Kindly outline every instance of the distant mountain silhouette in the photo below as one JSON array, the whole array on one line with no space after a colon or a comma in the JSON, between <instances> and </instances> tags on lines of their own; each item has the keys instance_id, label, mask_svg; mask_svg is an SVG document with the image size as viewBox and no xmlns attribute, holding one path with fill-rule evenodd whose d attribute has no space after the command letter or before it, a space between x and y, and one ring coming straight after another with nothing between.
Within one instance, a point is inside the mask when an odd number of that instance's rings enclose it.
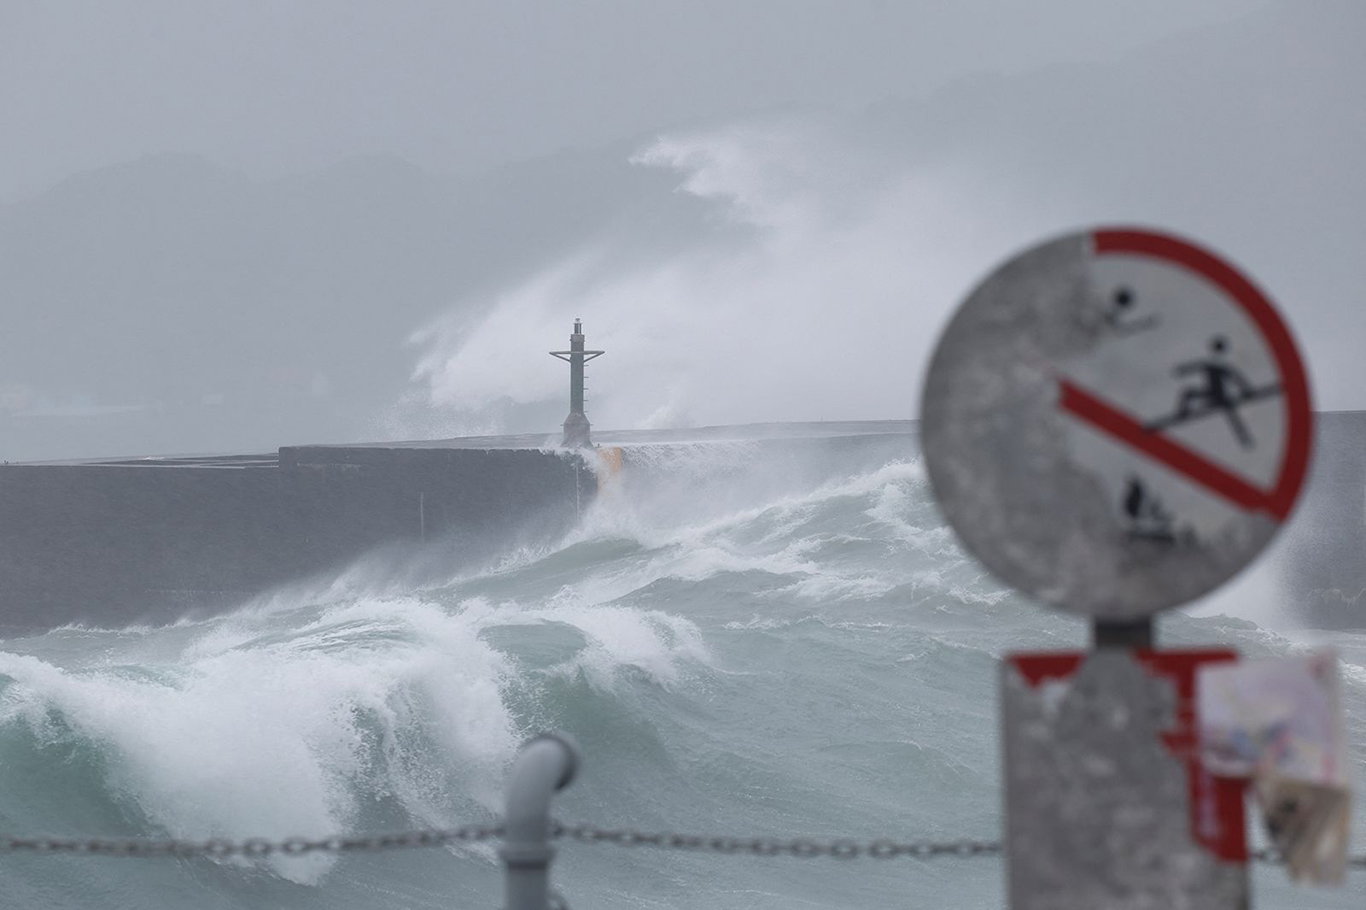
<instances>
[{"instance_id":1,"label":"distant mountain silhouette","mask_svg":"<svg viewBox=\"0 0 1366 910\"><path fill-rule=\"evenodd\" d=\"M39 195L0 205L0 459L260 448L374 437L375 417L407 391L416 354L404 339L437 315L463 306L473 320L493 296L596 240L610 249L609 266L666 257L671 249L733 239L715 201L677 192L679 174L629 163L646 138L511 164L467 180L439 177L394 158L358 158L315 173L262 181L183 154L152 157L75 176ZM1366 27L1366 4L1277 4L1229 25L1200 29L1159 42L1114 64L1067 64L1028 73L977 75L926 97L908 98L888 85L888 101L848 114L783 113L820 120L851 149L849 186L821 190L851 211L880 189L876 171L922 175L927 187L944 178L967 194L933 229L971 238L983 222L1018 228L1021 247L1041 233L1101 221L1157 224L1207 241L1247 266L1282 303L1297 331L1323 353L1318 407L1360 407L1359 374L1348 375L1366 328L1357 270L1366 192L1366 120L1359 102L1366 62L1355 46ZM528 338L529 357L560 339ZM982 249L982 270L1010 250ZM552 432L560 406L546 411Z\"/></svg>"},{"instance_id":2,"label":"distant mountain silhouette","mask_svg":"<svg viewBox=\"0 0 1366 910\"><path fill-rule=\"evenodd\" d=\"M406 388L415 355L404 341L417 326L461 303L477 311L481 294L574 248L642 204L653 205L656 223L685 224L700 208L693 199L672 194L672 176L628 164L630 147L611 147L510 165L472 180L442 179L394 158L356 159L322 171L275 180L254 180L191 155L157 156L72 177L38 196L0 207L0 456L10 460L153 451L271 448L290 442L352 439L374 434L374 415ZM529 357L555 339L528 339Z\"/></svg>"}]
</instances>

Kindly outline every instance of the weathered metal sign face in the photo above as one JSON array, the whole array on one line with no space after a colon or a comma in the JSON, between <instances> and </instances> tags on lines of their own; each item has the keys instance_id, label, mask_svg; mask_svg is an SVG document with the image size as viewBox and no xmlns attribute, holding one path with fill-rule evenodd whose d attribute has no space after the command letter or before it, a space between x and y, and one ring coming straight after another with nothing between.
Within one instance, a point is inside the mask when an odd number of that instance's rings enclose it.
<instances>
[{"instance_id":1,"label":"weathered metal sign face","mask_svg":"<svg viewBox=\"0 0 1366 910\"><path fill-rule=\"evenodd\" d=\"M1248 907L1247 854L1242 781L1210 775L1200 756L1195 699L1198 668L1233 661L1237 655L1227 650L1150 652L1104 649L1093 653L1013 654L1003 660L1001 693L1006 785L1006 834L1009 904L1014 910L1099 910L1103 908L1203 908L1229 910Z\"/></svg>"},{"instance_id":2,"label":"weathered metal sign face","mask_svg":"<svg viewBox=\"0 0 1366 910\"><path fill-rule=\"evenodd\" d=\"M970 294L942 336L926 379L921 410L921 439L928 472L941 507L969 550L1006 583L1061 609L1109 620L1134 620L1197 598L1223 583L1258 554L1291 512L1308 466L1312 416L1305 372L1289 332L1266 297L1232 266L1188 242L1164 234L1130 229L1100 229L1065 236L1026 251L1001 266Z\"/></svg>"}]
</instances>

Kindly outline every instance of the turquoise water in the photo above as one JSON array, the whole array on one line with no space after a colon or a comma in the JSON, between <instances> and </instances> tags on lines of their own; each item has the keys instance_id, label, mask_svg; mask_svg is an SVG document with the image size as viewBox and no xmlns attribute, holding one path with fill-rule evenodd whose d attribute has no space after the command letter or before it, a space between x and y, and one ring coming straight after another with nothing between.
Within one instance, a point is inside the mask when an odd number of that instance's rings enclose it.
<instances>
[{"instance_id":1,"label":"turquoise water","mask_svg":"<svg viewBox=\"0 0 1366 910\"><path fill-rule=\"evenodd\" d=\"M623 488L607 491L568 538L414 590L384 580L402 575L371 564L259 600L228 616L156 629L69 628L0 644L0 828L16 834L268 838L486 822L498 814L505 775L520 741L545 727L571 731L586 755L580 776L557 803L563 820L704 834L998 839L1000 824L994 673L1003 650L1080 646L1082 625L1016 598L961 553L929 502L924 474L912 455L891 459L854 449L792 463L744 442L638 451ZM494 908L501 904L500 870L489 847L259 861L143 860L62 856L0 856L4 905L31 908ZM746 908L1003 907L1000 860L893 861L728 857L564 843L553 877L573 907ZM1252 655L1287 653L1322 636L1238 617L1234 602L1161 620L1163 644L1229 643ZM1259 907L1360 908L1366 900L1366 874L1356 873L1342 891L1291 888L1277 869L1255 873ZM1339 632L1355 772L1366 782L1366 634ZM1366 812L1356 806L1357 853L1366 848Z\"/></svg>"}]
</instances>

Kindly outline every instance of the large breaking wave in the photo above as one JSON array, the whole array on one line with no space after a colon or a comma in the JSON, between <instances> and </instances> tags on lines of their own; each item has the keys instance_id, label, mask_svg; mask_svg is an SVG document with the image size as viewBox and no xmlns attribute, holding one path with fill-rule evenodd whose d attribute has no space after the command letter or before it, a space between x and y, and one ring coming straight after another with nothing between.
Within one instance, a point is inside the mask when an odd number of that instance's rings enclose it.
<instances>
[{"instance_id":1,"label":"large breaking wave","mask_svg":"<svg viewBox=\"0 0 1366 910\"><path fill-rule=\"evenodd\" d=\"M1006 649L1076 647L1086 638L1079 624L1018 599L964 556L930 504L924 475L912 453L892 458L876 446L812 449L795 459L780 447L736 443L637 448L621 485L606 489L580 527L553 546L505 554L482 568L418 588L393 586L362 566L327 584L266 597L229 616L156 628L66 628L0 647L0 819L8 831L196 838L305 835L489 821L498 814L504 776L520 740L545 727L571 731L587 753L583 774L559 804L563 818L705 833L995 838L1000 828L995 706L996 658ZM365 907L491 907L499 905L499 871L490 849L477 847L369 856L279 858L258 862L9 856L0 867L3 888L24 906ZM1001 868L996 861L856 865L665 854L575 845L564 849L555 876L575 907L870 907L915 898L926 906L976 908L1002 905ZM1228 642L1254 655L1292 651L1309 638L1237 619L1237 604L1217 604L1199 617L1176 615L1161 621L1164 643ZM1340 633L1353 742L1366 742L1366 635ZM1306 906L1357 906L1366 883L1355 879L1345 894L1315 892ZM1289 896L1270 878L1259 883L1268 905Z\"/></svg>"}]
</instances>

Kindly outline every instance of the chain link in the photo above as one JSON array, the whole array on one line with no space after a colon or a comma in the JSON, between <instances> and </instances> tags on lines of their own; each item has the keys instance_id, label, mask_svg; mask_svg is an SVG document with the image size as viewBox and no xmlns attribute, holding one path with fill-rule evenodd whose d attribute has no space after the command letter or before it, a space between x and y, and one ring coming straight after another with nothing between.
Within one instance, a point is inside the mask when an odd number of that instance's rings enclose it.
<instances>
[{"instance_id":1,"label":"chain link","mask_svg":"<svg viewBox=\"0 0 1366 910\"><path fill-rule=\"evenodd\" d=\"M910 857L924 859L940 857L970 858L999 855L1002 847L996 842L973 840L903 842L890 839L863 841L851 839L829 839L714 836L667 833L646 833L630 829L609 829L586 825L557 825L553 832L554 836L586 843L606 843L629 847L641 846L732 855L741 854L756 856L790 856L804 858L824 857L837 859Z\"/></svg>"},{"instance_id":2,"label":"chain link","mask_svg":"<svg viewBox=\"0 0 1366 910\"><path fill-rule=\"evenodd\" d=\"M193 856L262 858L274 855L297 856L311 853L374 852L401 849L445 846L459 842L474 842L500 838L504 832L501 825L467 826L451 829L432 829L345 837L337 836L315 839L294 837L278 840L251 838L243 840L211 839L202 841L134 839L33 837L22 838L0 835L0 853L61 853L126 857L189 857Z\"/></svg>"},{"instance_id":3,"label":"chain link","mask_svg":"<svg viewBox=\"0 0 1366 910\"><path fill-rule=\"evenodd\" d=\"M554 836L591 844L604 843L630 847L644 846L700 852L762 856L825 857L839 859L866 857L877 859L907 857L915 859L996 857L1003 854L1001 842L966 839L942 841L918 841L834 839L830 840L692 835L672 833L647 833L629 829L600 828L589 825L557 825L553 832ZM1283 865L1285 861L1282 852L1269 848L1249 851L1249 860L1260 864ZM1366 853L1347 857L1347 868L1366 870Z\"/></svg>"},{"instance_id":4,"label":"chain link","mask_svg":"<svg viewBox=\"0 0 1366 910\"><path fill-rule=\"evenodd\" d=\"M0 836L0 854L17 853L52 854L57 853L122 857L242 857L297 856L313 853L379 852L388 850L437 847L499 839L503 836L502 824L312 839L299 837L274 840L264 838L191 840L25 837ZM717 854L777 857L853 859L865 857L875 859L910 858L914 859L999 857L1003 852L1000 842L965 839L940 841L920 841L747 837L643 832L627 828L602 828L586 824L568 825L554 823L551 836L583 843L658 848ZM1275 849L1265 848L1249 852L1253 863L1283 865L1285 857ZM1366 870L1366 854L1348 856L1347 864L1350 869Z\"/></svg>"},{"instance_id":5,"label":"chain link","mask_svg":"<svg viewBox=\"0 0 1366 910\"><path fill-rule=\"evenodd\" d=\"M1264 864L1279 865L1284 865L1286 861L1283 853L1275 848L1262 848L1249 851L1249 857L1252 862ZM1355 855L1349 855L1346 859L1346 865L1348 869L1355 869L1366 870L1366 853Z\"/></svg>"}]
</instances>

